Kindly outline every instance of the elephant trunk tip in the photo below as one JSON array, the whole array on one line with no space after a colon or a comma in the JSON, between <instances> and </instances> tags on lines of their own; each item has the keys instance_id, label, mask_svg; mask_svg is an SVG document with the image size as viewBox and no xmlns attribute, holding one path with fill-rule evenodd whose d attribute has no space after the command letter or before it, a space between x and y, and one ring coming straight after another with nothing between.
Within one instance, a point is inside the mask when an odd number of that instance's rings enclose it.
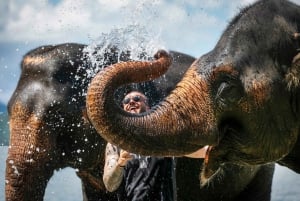
<instances>
[{"instance_id":1,"label":"elephant trunk tip","mask_svg":"<svg viewBox=\"0 0 300 201\"><path fill-rule=\"evenodd\" d=\"M161 50L163 49L159 50L155 53L154 57L156 60L163 57L171 58L169 54L166 50Z\"/></svg>"}]
</instances>

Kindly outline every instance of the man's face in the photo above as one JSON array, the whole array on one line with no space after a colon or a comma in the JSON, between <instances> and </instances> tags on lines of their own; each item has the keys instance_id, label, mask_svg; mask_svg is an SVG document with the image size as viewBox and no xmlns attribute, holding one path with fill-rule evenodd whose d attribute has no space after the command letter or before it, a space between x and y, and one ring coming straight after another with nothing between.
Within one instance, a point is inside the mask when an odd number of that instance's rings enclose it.
<instances>
[{"instance_id":1,"label":"man's face","mask_svg":"<svg viewBox=\"0 0 300 201\"><path fill-rule=\"evenodd\" d=\"M147 103L147 99L143 94L139 92L133 91L126 95L123 100L123 109L128 112L133 113L141 113L146 111L150 108L149 107Z\"/></svg>"}]
</instances>

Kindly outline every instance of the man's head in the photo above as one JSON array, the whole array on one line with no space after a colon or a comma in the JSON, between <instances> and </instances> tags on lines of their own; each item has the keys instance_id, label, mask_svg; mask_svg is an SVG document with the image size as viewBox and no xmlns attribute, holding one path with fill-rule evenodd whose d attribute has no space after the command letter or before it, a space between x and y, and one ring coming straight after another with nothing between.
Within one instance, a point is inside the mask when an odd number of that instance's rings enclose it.
<instances>
[{"instance_id":1,"label":"man's head","mask_svg":"<svg viewBox=\"0 0 300 201\"><path fill-rule=\"evenodd\" d=\"M147 97L142 93L137 91L133 91L129 93L124 97L124 98L122 102L123 106L123 109L128 112L133 113L141 113L147 111L149 108Z\"/></svg>"}]
</instances>

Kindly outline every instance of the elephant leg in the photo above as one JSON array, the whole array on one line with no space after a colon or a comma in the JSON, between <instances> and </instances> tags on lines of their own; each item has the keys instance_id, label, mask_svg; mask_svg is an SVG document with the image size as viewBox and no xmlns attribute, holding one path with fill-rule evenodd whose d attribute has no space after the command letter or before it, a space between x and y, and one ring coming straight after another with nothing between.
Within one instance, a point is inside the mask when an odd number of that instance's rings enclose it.
<instances>
[{"instance_id":1,"label":"elephant leg","mask_svg":"<svg viewBox=\"0 0 300 201\"><path fill-rule=\"evenodd\" d=\"M77 173L81 180L82 185L83 199L85 201L96 201L94 200L101 201L117 201L117 198L115 193L111 193L107 191L105 187L103 182L102 175L103 170L99 168L98 168L91 171L81 170Z\"/></svg>"},{"instance_id":2,"label":"elephant leg","mask_svg":"<svg viewBox=\"0 0 300 201\"><path fill-rule=\"evenodd\" d=\"M10 144L8 152L8 156L6 162L6 181L5 192L7 201L42 201L47 183L52 175L53 175L54 165L51 161L55 156L51 155L53 149L49 133L44 132L45 125L34 114L27 112L22 106L18 105L14 107L10 120Z\"/></svg>"}]
</instances>

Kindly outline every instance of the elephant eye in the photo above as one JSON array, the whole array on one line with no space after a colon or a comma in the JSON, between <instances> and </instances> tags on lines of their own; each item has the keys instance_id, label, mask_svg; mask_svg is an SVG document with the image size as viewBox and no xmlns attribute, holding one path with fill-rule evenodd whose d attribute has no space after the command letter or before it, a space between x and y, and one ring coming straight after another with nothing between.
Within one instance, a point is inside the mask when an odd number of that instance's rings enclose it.
<instances>
[{"instance_id":1,"label":"elephant eye","mask_svg":"<svg viewBox=\"0 0 300 201\"><path fill-rule=\"evenodd\" d=\"M226 82L222 82L219 87L217 91L216 98L217 100L225 90L227 87L228 89L229 84Z\"/></svg>"},{"instance_id":2,"label":"elephant eye","mask_svg":"<svg viewBox=\"0 0 300 201\"><path fill-rule=\"evenodd\" d=\"M224 81L220 83L218 88L216 92L215 100L221 107L221 105L223 106L235 103L236 102L240 99L242 94L240 88L236 83Z\"/></svg>"}]
</instances>

